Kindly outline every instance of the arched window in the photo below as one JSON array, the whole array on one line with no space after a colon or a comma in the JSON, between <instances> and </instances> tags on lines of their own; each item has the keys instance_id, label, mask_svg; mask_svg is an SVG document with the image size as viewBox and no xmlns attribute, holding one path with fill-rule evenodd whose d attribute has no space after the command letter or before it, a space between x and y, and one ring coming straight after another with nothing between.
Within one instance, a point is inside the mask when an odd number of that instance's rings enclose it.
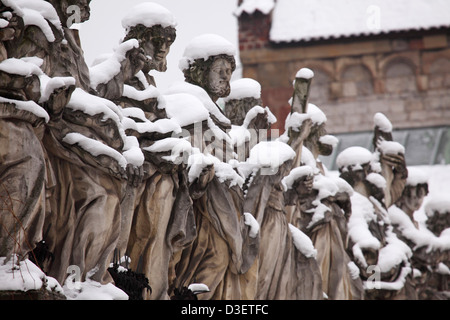
<instances>
[{"instance_id":1,"label":"arched window","mask_svg":"<svg viewBox=\"0 0 450 320\"><path fill-rule=\"evenodd\" d=\"M411 64L401 60L395 60L388 64L385 70L385 78L386 76L385 84L385 88L386 92L400 94L398 93L417 91L417 86L415 72Z\"/></svg>"},{"instance_id":2,"label":"arched window","mask_svg":"<svg viewBox=\"0 0 450 320\"><path fill-rule=\"evenodd\" d=\"M342 79L342 96L347 97L364 96L373 94L374 91L372 77L371 73L368 68L363 65L353 65L348 67L343 71L341 79Z\"/></svg>"}]
</instances>

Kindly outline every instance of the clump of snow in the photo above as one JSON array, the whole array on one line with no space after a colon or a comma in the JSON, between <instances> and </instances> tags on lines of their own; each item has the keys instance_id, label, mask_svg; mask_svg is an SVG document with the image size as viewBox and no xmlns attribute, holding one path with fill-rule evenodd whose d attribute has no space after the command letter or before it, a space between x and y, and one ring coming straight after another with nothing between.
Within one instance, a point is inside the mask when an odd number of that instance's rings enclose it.
<instances>
[{"instance_id":1,"label":"clump of snow","mask_svg":"<svg viewBox=\"0 0 450 320\"><path fill-rule=\"evenodd\" d=\"M400 231L403 236L411 241L414 245L413 250L423 247L427 248L427 251L434 250L440 250L444 251L450 249L450 235L441 234L439 237L435 236L430 230L423 226L416 227L410 217L403 211L395 205L388 208L389 218L392 224Z\"/></svg>"},{"instance_id":2,"label":"clump of snow","mask_svg":"<svg viewBox=\"0 0 450 320\"><path fill-rule=\"evenodd\" d=\"M126 136L126 137L123 149L123 153L122 153L128 164L131 164L136 167L142 166L144 162L145 158L143 153L139 145L139 143L138 139L134 136Z\"/></svg>"},{"instance_id":3,"label":"clump of snow","mask_svg":"<svg viewBox=\"0 0 450 320\"><path fill-rule=\"evenodd\" d=\"M256 11L259 11L266 15L270 13L273 9L275 5L275 1L273 0L244 0L240 6L235 10L234 15L239 16L244 12L248 14L252 14Z\"/></svg>"},{"instance_id":4,"label":"clump of snow","mask_svg":"<svg viewBox=\"0 0 450 320\"><path fill-rule=\"evenodd\" d=\"M349 273L352 279L354 280L358 279L360 275L360 271L356 264L352 261L350 261L347 265Z\"/></svg>"},{"instance_id":5,"label":"clump of snow","mask_svg":"<svg viewBox=\"0 0 450 320\"><path fill-rule=\"evenodd\" d=\"M320 143L332 146L334 150L335 147L336 148L339 142L338 138L332 135L324 135L319 138Z\"/></svg>"},{"instance_id":6,"label":"clump of snow","mask_svg":"<svg viewBox=\"0 0 450 320\"><path fill-rule=\"evenodd\" d=\"M74 110L78 110L90 115L93 116L97 114L103 114L103 119L111 119L119 123L122 116L121 109L111 101L103 98L92 95L77 87L73 93L67 107Z\"/></svg>"},{"instance_id":7,"label":"clump of snow","mask_svg":"<svg viewBox=\"0 0 450 320\"><path fill-rule=\"evenodd\" d=\"M429 178L426 173L422 170L416 167L408 167L408 175L406 184L409 186L416 186L420 184L424 184L428 183Z\"/></svg>"},{"instance_id":8,"label":"clump of snow","mask_svg":"<svg viewBox=\"0 0 450 320\"><path fill-rule=\"evenodd\" d=\"M143 90L138 90L135 88L131 86L125 84L123 90L123 96L138 101L143 101L149 99L159 99L157 100L163 99L159 91L156 87L152 86L147 87ZM164 102L160 102L162 103L158 103L158 108L161 108L160 109L164 107Z\"/></svg>"},{"instance_id":9,"label":"clump of snow","mask_svg":"<svg viewBox=\"0 0 450 320\"><path fill-rule=\"evenodd\" d=\"M21 8L21 12L15 12L23 18L25 26L34 25L41 29L45 36L49 42L54 42L56 39L52 29L49 23L50 22L55 28L63 33L63 29L55 8L51 4L46 1L42 0L14 0L16 5Z\"/></svg>"},{"instance_id":10,"label":"clump of snow","mask_svg":"<svg viewBox=\"0 0 450 320\"><path fill-rule=\"evenodd\" d=\"M190 183L194 182L196 179L200 177L200 175L205 168L209 166L214 165L215 161L213 156L209 154L204 154L200 152L197 148L193 148L192 150L192 154L189 156L188 161L188 178Z\"/></svg>"},{"instance_id":11,"label":"clump of snow","mask_svg":"<svg viewBox=\"0 0 450 320\"><path fill-rule=\"evenodd\" d=\"M256 238L258 235L260 227L257 221L251 213L245 212L244 215L244 224L250 227L249 236L252 238Z\"/></svg>"},{"instance_id":12,"label":"clump of snow","mask_svg":"<svg viewBox=\"0 0 450 320\"><path fill-rule=\"evenodd\" d=\"M223 99L226 102L230 100L237 100L246 98L250 98L261 99L261 87L260 83L253 79L249 78L241 78L230 83L231 90L229 96Z\"/></svg>"},{"instance_id":13,"label":"clump of snow","mask_svg":"<svg viewBox=\"0 0 450 320\"><path fill-rule=\"evenodd\" d=\"M76 82L74 78L72 77L57 77L51 78L44 74L43 74L38 78L40 78L41 88L41 97L39 101L40 104L49 100L50 96L56 89L64 87L73 86L74 86Z\"/></svg>"},{"instance_id":14,"label":"clump of snow","mask_svg":"<svg viewBox=\"0 0 450 320\"><path fill-rule=\"evenodd\" d=\"M373 173L369 173L366 177L367 182L368 181L377 187L384 190L386 188L387 184L386 179L380 174L372 172Z\"/></svg>"},{"instance_id":15,"label":"clump of snow","mask_svg":"<svg viewBox=\"0 0 450 320\"><path fill-rule=\"evenodd\" d=\"M393 127L389 119L382 113L379 112L374 115L374 123L381 131L386 132L392 132L392 129Z\"/></svg>"},{"instance_id":16,"label":"clump of snow","mask_svg":"<svg viewBox=\"0 0 450 320\"><path fill-rule=\"evenodd\" d=\"M165 103L165 107L168 117L175 120L181 127L187 126L197 122L201 122L208 119L209 113L202 102L195 96L185 93L176 93L178 94L164 95Z\"/></svg>"},{"instance_id":17,"label":"clump of snow","mask_svg":"<svg viewBox=\"0 0 450 320\"><path fill-rule=\"evenodd\" d=\"M363 165L372 162L373 158L373 154L368 150L362 147L354 146L355 147L350 147L344 150L340 153L336 159L336 163L339 169L343 171L347 171L349 167L353 170L361 170Z\"/></svg>"},{"instance_id":18,"label":"clump of snow","mask_svg":"<svg viewBox=\"0 0 450 320\"><path fill-rule=\"evenodd\" d=\"M95 156L105 155L110 157L117 161L120 166L126 170L127 162L126 158L122 154L110 147L106 145L99 141L91 139L79 133L69 133L63 138L63 142L64 142L70 145L78 145L84 150Z\"/></svg>"},{"instance_id":19,"label":"clump of snow","mask_svg":"<svg viewBox=\"0 0 450 320\"><path fill-rule=\"evenodd\" d=\"M28 259L19 262L17 255L14 255L7 261L6 257L0 257L0 291L19 291L40 290L42 287L49 291L53 291L58 293L63 294L63 290L57 280L51 277L46 276L43 271Z\"/></svg>"},{"instance_id":20,"label":"clump of snow","mask_svg":"<svg viewBox=\"0 0 450 320\"><path fill-rule=\"evenodd\" d=\"M380 140L382 141L378 141L377 146L380 151L384 154L404 154L405 150L404 146L397 142L393 141Z\"/></svg>"},{"instance_id":21,"label":"clump of snow","mask_svg":"<svg viewBox=\"0 0 450 320\"><path fill-rule=\"evenodd\" d=\"M284 143L275 141L265 141L257 144L251 149L249 158L247 159L247 163L251 164L256 165L261 168L269 168L276 169L282 165L286 161L294 159L295 155L295 151L291 147Z\"/></svg>"},{"instance_id":22,"label":"clump of snow","mask_svg":"<svg viewBox=\"0 0 450 320\"><path fill-rule=\"evenodd\" d=\"M27 77L34 75L40 76L44 72L34 63L27 62L25 59L10 58L0 62L0 71L11 74ZM42 63L42 59L38 59L41 61Z\"/></svg>"},{"instance_id":23,"label":"clump of snow","mask_svg":"<svg viewBox=\"0 0 450 320\"><path fill-rule=\"evenodd\" d=\"M428 217L429 217L433 216L436 212L442 215L446 214L450 214L450 200L447 195L438 195L433 197L426 202L425 208L425 212Z\"/></svg>"},{"instance_id":24,"label":"clump of snow","mask_svg":"<svg viewBox=\"0 0 450 320\"><path fill-rule=\"evenodd\" d=\"M348 224L348 234L354 244L351 249L357 262L364 267L368 266L362 251L364 249L373 249L378 250L382 246L378 239L373 236L369 229L369 223L372 221L376 221L377 218L375 213L373 204L365 197L357 192L354 192L351 198L352 208L352 214L349 219Z\"/></svg>"},{"instance_id":25,"label":"clump of snow","mask_svg":"<svg viewBox=\"0 0 450 320\"><path fill-rule=\"evenodd\" d=\"M313 78L314 77L314 73L311 69L307 68L302 68L297 72L296 77L297 78L306 79L308 80Z\"/></svg>"},{"instance_id":26,"label":"clump of snow","mask_svg":"<svg viewBox=\"0 0 450 320\"><path fill-rule=\"evenodd\" d=\"M253 119L259 114L261 114L267 111L268 117L267 121L271 124L275 123L277 120L275 116L273 114L268 107L263 108L260 106L254 106L253 108L248 111L243 122L243 126L244 128L248 128L248 126Z\"/></svg>"},{"instance_id":27,"label":"clump of snow","mask_svg":"<svg viewBox=\"0 0 450 320\"><path fill-rule=\"evenodd\" d=\"M289 113L285 121L285 129L286 133L289 129L295 130L293 131L299 132L302 125L305 120L311 119L311 116L308 114L304 114L296 112L292 112L294 113Z\"/></svg>"},{"instance_id":28,"label":"clump of snow","mask_svg":"<svg viewBox=\"0 0 450 320\"><path fill-rule=\"evenodd\" d=\"M291 224L289 224L289 228L292 235L293 240L295 248L298 250L304 255L308 258L316 258L317 254L317 250L315 249L313 244L310 238L300 230Z\"/></svg>"},{"instance_id":29,"label":"clump of snow","mask_svg":"<svg viewBox=\"0 0 450 320\"><path fill-rule=\"evenodd\" d=\"M215 56L223 54L231 56L236 56L236 50L233 44L226 39L218 35L214 34L204 34L194 38L190 42L186 47L182 59L180 60L179 67L182 71L188 69L189 67L195 60L200 59L208 60L210 56Z\"/></svg>"},{"instance_id":30,"label":"clump of snow","mask_svg":"<svg viewBox=\"0 0 450 320\"><path fill-rule=\"evenodd\" d=\"M202 87L195 85L183 81L181 82L177 82L171 85L168 89L163 92L164 95L169 95L179 93L185 93L190 94L194 96L200 100L208 111L211 114L218 119L221 123L231 124L230 120L226 117L223 114L219 109L217 105L213 102L208 94Z\"/></svg>"},{"instance_id":31,"label":"clump of snow","mask_svg":"<svg viewBox=\"0 0 450 320\"><path fill-rule=\"evenodd\" d=\"M74 282L74 276L72 275L68 276L65 283L63 287L64 293L68 300L128 300L129 298L127 294L123 291L111 283L102 284L91 279L92 275L98 270L94 269L87 273L85 281L81 282Z\"/></svg>"},{"instance_id":32,"label":"clump of snow","mask_svg":"<svg viewBox=\"0 0 450 320\"><path fill-rule=\"evenodd\" d=\"M166 152L171 151L171 155L161 157L165 160L175 163L180 163L184 156L185 155L189 156L192 148L190 143L187 140L178 138L166 138L161 140L155 141L152 145L148 147L144 147L142 150L155 153L163 152L162 153Z\"/></svg>"},{"instance_id":33,"label":"clump of snow","mask_svg":"<svg viewBox=\"0 0 450 320\"><path fill-rule=\"evenodd\" d=\"M313 175L313 170L314 169L309 166L299 166L299 167L292 169L288 175L283 178L281 182L283 187L284 191L287 191L292 188L292 187L297 180L305 176Z\"/></svg>"},{"instance_id":34,"label":"clump of snow","mask_svg":"<svg viewBox=\"0 0 450 320\"><path fill-rule=\"evenodd\" d=\"M208 292L210 291L209 287L205 284L201 283L193 283L188 286L188 289L195 293L198 292Z\"/></svg>"},{"instance_id":35,"label":"clump of snow","mask_svg":"<svg viewBox=\"0 0 450 320\"><path fill-rule=\"evenodd\" d=\"M124 29L128 32L130 28L134 27L140 24L148 28L156 25L160 25L165 28L168 27L176 27L177 23L172 13L164 7L156 3L148 2L144 2L133 7L126 13L122 20L122 25Z\"/></svg>"},{"instance_id":36,"label":"clump of snow","mask_svg":"<svg viewBox=\"0 0 450 320\"><path fill-rule=\"evenodd\" d=\"M325 114L320 108L313 104L309 103L308 102L307 113L310 117L314 125L320 125L326 122L327 120L327 118Z\"/></svg>"},{"instance_id":37,"label":"clump of snow","mask_svg":"<svg viewBox=\"0 0 450 320\"><path fill-rule=\"evenodd\" d=\"M90 84L93 89L97 89L98 85L107 83L117 75L121 72L121 64L126 58L126 54L131 50L139 47L139 42L135 39L129 39L118 46L114 53L102 62L97 64L89 69L91 82Z\"/></svg>"},{"instance_id":38,"label":"clump of snow","mask_svg":"<svg viewBox=\"0 0 450 320\"><path fill-rule=\"evenodd\" d=\"M50 119L50 117L46 111L40 106L33 101L29 100L30 101L25 101L8 99L3 97L0 97L0 103L6 103L14 105L14 107L20 110L26 111L31 113L40 118L43 118L47 123Z\"/></svg>"}]
</instances>

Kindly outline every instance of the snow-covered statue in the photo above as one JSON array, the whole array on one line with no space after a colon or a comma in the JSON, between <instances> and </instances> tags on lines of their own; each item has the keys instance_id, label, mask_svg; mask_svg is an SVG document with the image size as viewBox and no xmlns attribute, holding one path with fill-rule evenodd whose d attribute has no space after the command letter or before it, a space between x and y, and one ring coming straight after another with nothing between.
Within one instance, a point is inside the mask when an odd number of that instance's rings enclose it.
<instances>
[{"instance_id":1,"label":"snow-covered statue","mask_svg":"<svg viewBox=\"0 0 450 320\"><path fill-rule=\"evenodd\" d=\"M386 180L381 174L381 167L377 154L361 147L349 147L339 154L336 161L339 168L340 176L350 184L354 190L351 200L352 206L352 213L348 223L348 252L354 263L358 268L356 274L359 274L364 284L366 299L416 299L415 291L412 285L412 270L410 264L411 250L408 245L398 238L390 221L385 203Z\"/></svg>"},{"instance_id":2,"label":"snow-covered statue","mask_svg":"<svg viewBox=\"0 0 450 320\"><path fill-rule=\"evenodd\" d=\"M103 279L115 245L109 248L117 236L115 229L120 222L119 200L122 184L121 180L126 181L124 174L127 161L118 150L122 151L124 144L124 135L119 123L120 111L113 103L91 95L80 88L75 89L75 84L89 91L89 75L76 32L66 27L68 13L56 10L50 2L36 0L32 2L28 1L12 1L14 13L23 18L24 22L23 34L13 52L17 59L30 63L42 69L39 78L41 95L38 103L48 111L48 117L42 143L46 161L45 180L45 219L43 224L35 224L35 228L41 228L41 240L45 241L50 251L56 258L44 269L62 284L67 277L67 268L71 265L77 265L82 271L81 275L84 280L86 274L97 267L97 280ZM79 1L70 4L79 4L82 11L89 11ZM24 148L29 153L33 148ZM30 170L30 174L38 172ZM21 65L15 62L16 67ZM64 2L56 2L60 5Z\"/></svg>"},{"instance_id":3,"label":"snow-covered statue","mask_svg":"<svg viewBox=\"0 0 450 320\"><path fill-rule=\"evenodd\" d=\"M121 22L126 30L126 37L111 57L91 68L95 88L106 94L123 108L124 117L122 121L127 133L136 138L144 156L143 175L132 190L128 189L128 199L122 202L122 213L131 211L131 215L122 218L122 236L118 244L118 251L126 254L131 258L130 269L141 271L147 278L152 289L151 295L147 292L145 299L168 299L168 279L169 261L175 251L179 250L194 237L195 231L191 200L187 184L187 174L183 163L165 160L167 149L159 150L159 146L169 146L172 141L171 135L182 128L172 119L168 119L165 107L173 106L170 99L166 101L156 87L155 80L147 73L151 70L166 71L166 55L176 35L176 22L171 12L156 3L143 3L130 9Z\"/></svg>"},{"instance_id":4,"label":"snow-covered statue","mask_svg":"<svg viewBox=\"0 0 450 320\"><path fill-rule=\"evenodd\" d=\"M425 212L427 219L425 223L428 228L440 241L441 246L440 250L444 253L441 257L443 259L436 269L433 270L432 278L427 285L432 288L432 291L439 290L440 296L444 295L448 299L450 299L450 222L450 201L445 197L436 197L428 200L425 206Z\"/></svg>"},{"instance_id":5,"label":"snow-covered statue","mask_svg":"<svg viewBox=\"0 0 450 320\"><path fill-rule=\"evenodd\" d=\"M245 161L249 156L250 149L261 141L266 141L272 138L270 128L272 124L276 122L276 118L272 113L268 107L262 108L261 91L261 85L255 80L248 78L243 78L231 82L231 92L224 100L225 104L224 108L225 114L231 121L231 130L228 132L231 137L235 152L239 161Z\"/></svg>"},{"instance_id":6,"label":"snow-covered statue","mask_svg":"<svg viewBox=\"0 0 450 320\"><path fill-rule=\"evenodd\" d=\"M287 196L298 194L294 201L288 201L286 209L290 222L311 238L313 244L317 251L316 257L322 278L323 290L328 299L360 299L362 295L362 285L357 279L353 279L348 266L350 259L346 252L347 232L347 222L351 212L350 201L351 189L340 179L329 177L326 169L318 158L320 155L325 156L330 155L338 141L335 137L327 134L326 127L327 118L320 108L308 102L309 87L314 75L311 70L304 68L298 71L294 85L295 94L290 102L294 111L288 117L285 124L287 135L283 135L281 138L291 143L297 151L296 166L292 173L301 174L304 189L294 184L293 188L287 188ZM309 121L309 129L305 134L302 144L294 144L295 140L291 138L296 131L294 123Z\"/></svg>"},{"instance_id":7,"label":"snow-covered statue","mask_svg":"<svg viewBox=\"0 0 450 320\"><path fill-rule=\"evenodd\" d=\"M412 251L411 263L414 270L414 282L418 298L422 300L446 299L442 292L447 290L442 286L446 281L442 282L440 271L446 269L444 264L448 259L448 255L450 247L450 233L446 234L433 234L424 223L420 223L415 219L414 215L421 207L424 199L428 192L428 178L425 173L415 167L409 167L407 183L401 197L388 209L389 217L399 238L409 245Z\"/></svg>"},{"instance_id":8,"label":"snow-covered statue","mask_svg":"<svg viewBox=\"0 0 450 320\"><path fill-rule=\"evenodd\" d=\"M49 119L48 113L37 103L41 97L39 76L43 73L37 66L32 63L13 58L0 62L0 184L0 224L2 228L0 239L0 256L10 258L11 254L16 254L23 258L27 252L33 250L37 242L42 241L42 226L45 215L45 186L46 170L45 157L41 143L43 126Z\"/></svg>"},{"instance_id":9,"label":"snow-covered statue","mask_svg":"<svg viewBox=\"0 0 450 320\"><path fill-rule=\"evenodd\" d=\"M210 291L198 297L202 299L252 299L255 292L247 293L246 276L253 264L258 253L259 237L251 216L244 213L243 207L244 203L242 186L243 179L226 160L227 156L222 147L222 143L229 149L231 138L224 131L230 127L230 122L215 103L219 97L226 97L229 93L231 75L235 68L235 47L219 35L206 34L193 39L186 48L180 66L188 83L178 85L171 89L172 97L177 97L183 91L192 93L203 102L203 109L187 104L185 114L190 116L180 120L190 119L191 125L199 124L201 129L191 139L199 141L194 146L203 152L195 153L190 157L189 172L190 182L197 185L191 190L197 231L197 235L193 243L173 260L174 272L172 290L179 289L195 282L204 283L209 287ZM211 138L221 143L214 150L208 147L211 143ZM180 118L174 114L174 118ZM185 122L186 127L190 124ZM173 93L178 91L178 95Z\"/></svg>"}]
</instances>

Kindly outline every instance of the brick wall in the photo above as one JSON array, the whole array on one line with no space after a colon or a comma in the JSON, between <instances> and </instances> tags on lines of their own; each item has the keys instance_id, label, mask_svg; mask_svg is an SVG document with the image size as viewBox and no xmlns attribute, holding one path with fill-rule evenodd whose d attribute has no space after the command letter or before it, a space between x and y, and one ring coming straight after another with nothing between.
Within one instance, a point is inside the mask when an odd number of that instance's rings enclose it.
<instances>
[{"instance_id":1,"label":"brick wall","mask_svg":"<svg viewBox=\"0 0 450 320\"><path fill-rule=\"evenodd\" d=\"M377 112L384 112L392 122L395 128L410 128L450 124L450 30L436 30L423 33L413 32L374 38L361 38L330 42L294 44L280 46L269 42L270 17L257 12L253 15L243 14L239 19L239 28L240 56L243 68L243 76L252 78L260 82L262 89L262 98L265 105L269 106L278 119L275 128L283 129L285 119L290 110L288 102L292 94L292 82L297 71L303 67L309 67L315 72L310 101L320 107L328 117L327 125L329 133L340 133L373 130L373 115Z\"/></svg>"}]
</instances>

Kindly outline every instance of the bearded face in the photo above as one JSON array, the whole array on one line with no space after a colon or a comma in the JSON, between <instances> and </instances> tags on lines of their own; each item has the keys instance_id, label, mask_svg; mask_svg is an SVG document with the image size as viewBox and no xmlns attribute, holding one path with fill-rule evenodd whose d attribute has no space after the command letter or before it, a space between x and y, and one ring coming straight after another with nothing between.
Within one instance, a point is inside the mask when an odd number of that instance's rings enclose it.
<instances>
[{"instance_id":1,"label":"bearded face","mask_svg":"<svg viewBox=\"0 0 450 320\"><path fill-rule=\"evenodd\" d=\"M207 76L207 91L212 97L217 99L221 97L225 97L229 95L230 91L230 82L233 70L231 62L226 59L222 58L216 58L210 67L209 72Z\"/></svg>"}]
</instances>

